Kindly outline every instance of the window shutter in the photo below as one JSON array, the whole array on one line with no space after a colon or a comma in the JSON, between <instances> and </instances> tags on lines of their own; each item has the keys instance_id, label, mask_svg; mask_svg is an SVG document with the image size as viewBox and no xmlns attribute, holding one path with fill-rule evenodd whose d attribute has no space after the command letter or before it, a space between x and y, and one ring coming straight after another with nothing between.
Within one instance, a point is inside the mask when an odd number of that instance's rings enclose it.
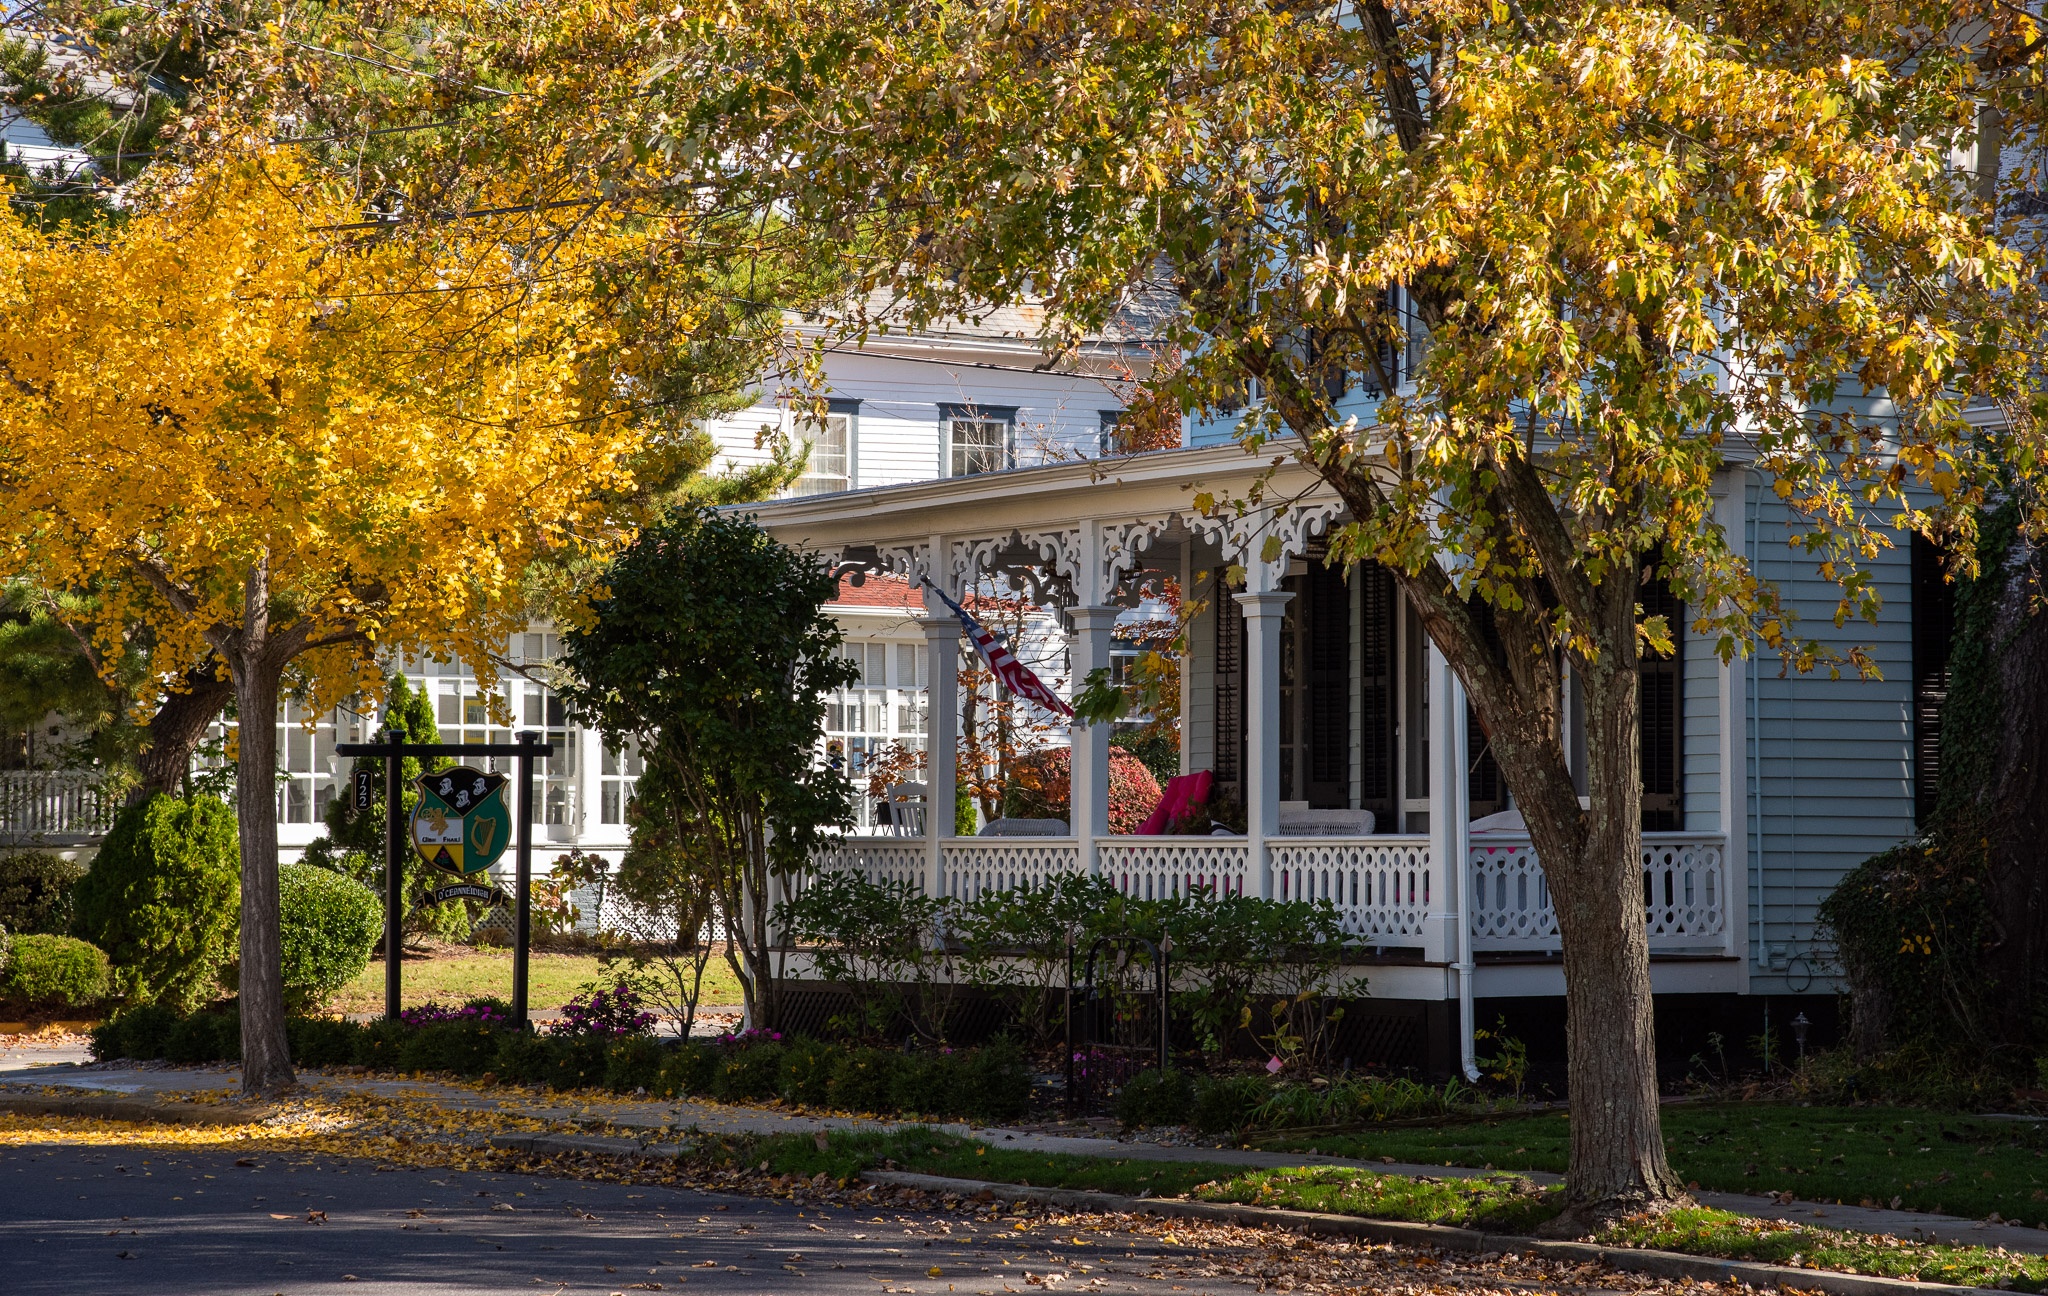
<instances>
[{"instance_id":1,"label":"window shutter","mask_svg":"<svg viewBox=\"0 0 2048 1296\"><path fill-rule=\"evenodd\" d=\"M1349 802L1350 748L1349 660L1350 656L1350 595L1343 571L1313 560L1305 579L1307 684L1308 778L1304 792L1312 808L1346 808Z\"/></svg>"},{"instance_id":2,"label":"window shutter","mask_svg":"<svg viewBox=\"0 0 2048 1296\"><path fill-rule=\"evenodd\" d=\"M1483 728L1468 700L1466 707L1468 776L1468 815L1475 819L1507 809L1507 797L1503 778ZM1505 666L1505 650L1491 606L1475 594L1467 601L1495 661Z\"/></svg>"},{"instance_id":3,"label":"window shutter","mask_svg":"<svg viewBox=\"0 0 2048 1296\"><path fill-rule=\"evenodd\" d=\"M1244 621L1226 589L1219 588L1215 614L1215 734L1214 779L1220 797L1243 803L1243 758L1245 738L1244 689Z\"/></svg>"},{"instance_id":4,"label":"window shutter","mask_svg":"<svg viewBox=\"0 0 2048 1296\"><path fill-rule=\"evenodd\" d=\"M1391 826L1395 823L1393 694L1394 674L1394 588L1391 572L1369 559L1354 569L1360 588L1360 642L1361 763L1360 778L1361 808L1372 810L1378 822Z\"/></svg>"},{"instance_id":5,"label":"window shutter","mask_svg":"<svg viewBox=\"0 0 2048 1296\"><path fill-rule=\"evenodd\" d=\"M1642 583L1640 600L1645 616L1662 615L1671 629L1673 645L1671 653L1657 656L1647 650L1638 665L1639 752L1642 787L1642 830L1647 831L1677 831L1683 829L1683 691L1682 687L1684 608L1665 579L1653 576Z\"/></svg>"},{"instance_id":6,"label":"window shutter","mask_svg":"<svg viewBox=\"0 0 2048 1296\"><path fill-rule=\"evenodd\" d=\"M1913 785L1916 822L1923 825L1929 821L1937 803L1942 712L1949 686L1949 660L1954 629L1955 605L1954 588L1944 579L1938 547L1916 534L1911 542Z\"/></svg>"}]
</instances>

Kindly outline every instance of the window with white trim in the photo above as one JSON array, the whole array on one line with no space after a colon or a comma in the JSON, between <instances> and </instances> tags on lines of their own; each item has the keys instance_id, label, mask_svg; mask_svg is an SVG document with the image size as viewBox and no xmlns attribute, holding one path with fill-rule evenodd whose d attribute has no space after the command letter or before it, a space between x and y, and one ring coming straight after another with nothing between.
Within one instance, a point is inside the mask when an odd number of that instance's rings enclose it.
<instances>
[{"instance_id":1,"label":"window with white trim","mask_svg":"<svg viewBox=\"0 0 2048 1296\"><path fill-rule=\"evenodd\" d=\"M645 769L636 741L629 740L623 751L607 744L603 745L599 780L600 824L616 826L625 824L625 811L632 799L637 781Z\"/></svg>"},{"instance_id":2,"label":"window with white trim","mask_svg":"<svg viewBox=\"0 0 2048 1296\"><path fill-rule=\"evenodd\" d=\"M793 496L810 496L852 490L854 483L853 468L859 406L858 400L832 400L823 416L805 416L797 422L798 435L807 443L808 455L804 472L787 492Z\"/></svg>"},{"instance_id":3,"label":"window with white trim","mask_svg":"<svg viewBox=\"0 0 2048 1296\"><path fill-rule=\"evenodd\" d=\"M970 405L940 405L940 415L945 447L945 463L948 476L963 476L1006 469L1011 466L1016 411L1015 407L986 407Z\"/></svg>"}]
</instances>

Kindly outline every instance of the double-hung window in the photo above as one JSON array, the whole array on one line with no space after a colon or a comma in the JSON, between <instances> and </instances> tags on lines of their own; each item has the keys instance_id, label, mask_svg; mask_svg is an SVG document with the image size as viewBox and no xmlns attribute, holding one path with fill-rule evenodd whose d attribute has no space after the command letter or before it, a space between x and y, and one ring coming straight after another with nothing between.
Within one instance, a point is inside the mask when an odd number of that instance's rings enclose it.
<instances>
[{"instance_id":1,"label":"double-hung window","mask_svg":"<svg viewBox=\"0 0 2048 1296\"><path fill-rule=\"evenodd\" d=\"M940 416L947 476L961 476L1001 470L1011 466L1012 442L1016 412L1015 407L994 407L967 405L940 405Z\"/></svg>"},{"instance_id":2,"label":"double-hung window","mask_svg":"<svg viewBox=\"0 0 2048 1296\"><path fill-rule=\"evenodd\" d=\"M835 399L829 402L828 410L822 415L805 415L797 424L799 437L807 444L808 456L804 472L791 488L790 494L797 496L821 495L849 490L854 486L854 457L860 401Z\"/></svg>"}]
</instances>

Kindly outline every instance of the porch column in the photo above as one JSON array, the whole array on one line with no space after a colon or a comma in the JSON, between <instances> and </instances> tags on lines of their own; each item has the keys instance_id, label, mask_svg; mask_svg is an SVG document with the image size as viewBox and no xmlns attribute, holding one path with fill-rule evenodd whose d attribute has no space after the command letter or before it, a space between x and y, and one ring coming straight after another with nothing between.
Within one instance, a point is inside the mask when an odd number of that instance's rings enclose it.
<instances>
[{"instance_id":1,"label":"porch column","mask_svg":"<svg viewBox=\"0 0 2048 1296\"><path fill-rule=\"evenodd\" d=\"M1241 593L1235 596L1246 620L1245 661L1246 672L1245 707L1246 725L1245 806L1251 882L1259 899L1272 899L1272 876L1266 840L1277 832L1279 792L1280 646L1282 619L1291 594L1282 592Z\"/></svg>"},{"instance_id":2,"label":"porch column","mask_svg":"<svg viewBox=\"0 0 2048 1296\"><path fill-rule=\"evenodd\" d=\"M1071 757L1070 778L1070 830L1080 839L1082 856L1092 874L1100 869L1091 841L1108 833L1107 810L1109 775L1110 724L1074 724L1070 728ZM1111 633L1120 609L1113 606L1073 606L1067 611L1074 628L1072 667L1075 689L1083 686L1090 672L1110 666Z\"/></svg>"},{"instance_id":3,"label":"porch column","mask_svg":"<svg viewBox=\"0 0 2048 1296\"><path fill-rule=\"evenodd\" d=\"M936 897L944 895L944 873L940 839L953 835L956 776L957 729L959 717L958 676L959 622L935 596L927 591L924 630L927 641L927 829L926 894Z\"/></svg>"}]
</instances>

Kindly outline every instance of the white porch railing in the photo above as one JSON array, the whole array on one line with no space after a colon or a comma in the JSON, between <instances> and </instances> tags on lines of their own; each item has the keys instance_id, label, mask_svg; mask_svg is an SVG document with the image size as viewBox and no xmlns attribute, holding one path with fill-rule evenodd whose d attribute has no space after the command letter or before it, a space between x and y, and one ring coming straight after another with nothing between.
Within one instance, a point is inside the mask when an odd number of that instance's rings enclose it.
<instances>
[{"instance_id":1,"label":"white porch railing","mask_svg":"<svg viewBox=\"0 0 2048 1296\"><path fill-rule=\"evenodd\" d=\"M1724 873L1724 851L1720 838L1681 833L1645 833L1644 838L1644 897L1650 944L1653 951L1721 949L1727 938L1727 883ZM1494 837L1472 843L1472 929L1474 950L1553 950L1559 945L1556 915L1535 851L1526 838Z\"/></svg>"},{"instance_id":2,"label":"white porch railing","mask_svg":"<svg viewBox=\"0 0 2048 1296\"><path fill-rule=\"evenodd\" d=\"M940 848L945 894L963 902L972 902L985 893L1040 886L1056 875L1080 871L1080 846L1075 838L957 838L942 840Z\"/></svg>"},{"instance_id":3,"label":"white porch railing","mask_svg":"<svg viewBox=\"0 0 2048 1296\"><path fill-rule=\"evenodd\" d=\"M1347 935L1378 945L1429 945L1432 921L1447 917L1451 893L1424 837L1382 835L1351 838L1270 838L1264 843L1272 872L1270 894L1277 899L1327 900L1337 908ZM1717 835L1658 833L1644 836L1644 897L1651 949L1663 953L1721 951L1727 947L1727 882L1723 844ZM1092 845L1099 872L1124 894L1145 900L1191 895L1205 888L1228 894L1256 894L1252 844L1242 837L1099 837ZM1555 951L1559 946L1556 918L1535 853L1526 837L1491 837L1472 843L1469 915L1475 951ZM939 846L946 895L967 902L989 892L1041 884L1057 874L1083 870L1088 845L1073 838L945 838ZM818 869L851 869L873 880L926 885L928 843L922 838L855 836L814 855Z\"/></svg>"},{"instance_id":4,"label":"white porch railing","mask_svg":"<svg viewBox=\"0 0 2048 1296\"><path fill-rule=\"evenodd\" d=\"M1268 842L1274 876L1275 899L1328 900L1339 910L1345 933L1377 943L1406 943L1421 939L1432 912L1440 914L1444 891L1433 875L1428 837L1369 836L1356 838L1275 839Z\"/></svg>"},{"instance_id":5,"label":"white porch railing","mask_svg":"<svg viewBox=\"0 0 2048 1296\"><path fill-rule=\"evenodd\" d=\"M1097 857L1101 874L1115 884L1121 893L1140 899L1162 899L1192 895L1206 888L1217 894L1245 894L1250 880L1250 846L1244 838L1187 836L1121 836L1096 839Z\"/></svg>"},{"instance_id":6,"label":"white porch railing","mask_svg":"<svg viewBox=\"0 0 2048 1296\"><path fill-rule=\"evenodd\" d=\"M87 770L29 770L0 772L0 840L11 843L86 844L106 835L119 808L118 800L104 791L98 772Z\"/></svg>"}]
</instances>

